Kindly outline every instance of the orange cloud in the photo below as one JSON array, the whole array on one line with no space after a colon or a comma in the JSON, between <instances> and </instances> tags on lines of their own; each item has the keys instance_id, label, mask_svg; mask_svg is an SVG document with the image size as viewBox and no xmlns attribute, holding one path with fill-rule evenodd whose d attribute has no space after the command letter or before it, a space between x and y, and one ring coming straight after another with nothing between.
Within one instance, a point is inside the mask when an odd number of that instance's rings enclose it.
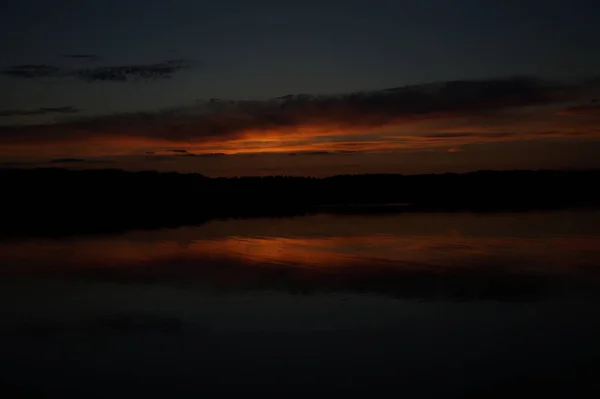
<instances>
[{"instance_id":1,"label":"orange cloud","mask_svg":"<svg viewBox=\"0 0 600 399\"><path fill-rule=\"evenodd\" d=\"M600 105L586 105L582 106L575 106L560 110L558 113L560 115L583 115L600 116Z\"/></svg>"},{"instance_id":2,"label":"orange cloud","mask_svg":"<svg viewBox=\"0 0 600 399\"><path fill-rule=\"evenodd\" d=\"M575 100L582 92L582 87L541 81L533 78L511 78L476 81L461 81L328 96L292 95L265 101L211 101L191 107L159 111L82 117L52 124L0 126L0 155L18 157L50 157L99 156L156 153L165 149L182 148L194 153L241 153L357 150L362 151L431 148L456 148L462 145L506 141L582 137L599 138L600 134L597 128L600 116L593 107L564 107L566 102Z\"/></svg>"}]
</instances>

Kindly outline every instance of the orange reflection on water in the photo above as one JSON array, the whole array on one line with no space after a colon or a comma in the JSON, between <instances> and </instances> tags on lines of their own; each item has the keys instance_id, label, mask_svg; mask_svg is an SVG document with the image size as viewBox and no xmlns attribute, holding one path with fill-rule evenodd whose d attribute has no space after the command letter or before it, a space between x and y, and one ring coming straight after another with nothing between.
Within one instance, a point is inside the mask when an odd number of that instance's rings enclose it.
<instances>
[{"instance_id":1,"label":"orange reflection on water","mask_svg":"<svg viewBox=\"0 0 600 399\"><path fill-rule=\"evenodd\" d=\"M135 239L135 234L111 238L96 238L12 243L0 245L0 262L3 271L35 268L126 268L159 262L168 267L169 261L182 261L191 262L199 268L215 260L231 260L241 264L254 265L279 265L283 267L340 268L359 264L365 267L379 265L400 268L425 268L434 267L444 269L471 267L491 267L536 269L546 271L559 270L578 265L589 265L600 260L600 239L596 237L541 237L537 238L475 237L452 233L415 236L384 235L304 237L254 236L229 236L180 242L173 240L153 240Z\"/></svg>"},{"instance_id":2,"label":"orange reflection on water","mask_svg":"<svg viewBox=\"0 0 600 399\"><path fill-rule=\"evenodd\" d=\"M316 266L340 266L348 260L331 250L331 244L327 239L272 237L230 237L224 239L195 242L189 247L194 256L210 255L217 256L226 256L244 259L254 262L285 264L300 264Z\"/></svg>"},{"instance_id":3,"label":"orange reflection on water","mask_svg":"<svg viewBox=\"0 0 600 399\"><path fill-rule=\"evenodd\" d=\"M19 265L50 264L83 267L89 266L116 267L138 265L154 261L174 259L181 260L195 260L201 266L202 262L217 258L237 259L257 264L263 263L301 266L330 267L340 267L365 253L365 249L390 240L395 241L394 237L326 237L316 238L300 237L296 238L284 237L250 237L232 236L215 239L200 240L183 243L172 241L139 241L122 238L88 239L61 241L47 241L16 243L0 246L0 257L5 265Z\"/></svg>"}]
</instances>

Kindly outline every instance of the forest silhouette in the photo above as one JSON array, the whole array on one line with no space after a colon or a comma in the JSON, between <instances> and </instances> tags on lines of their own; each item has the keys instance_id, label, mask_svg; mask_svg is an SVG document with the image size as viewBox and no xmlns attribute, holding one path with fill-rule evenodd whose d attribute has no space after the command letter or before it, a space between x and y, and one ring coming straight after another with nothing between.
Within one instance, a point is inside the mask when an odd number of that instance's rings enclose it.
<instances>
[{"instance_id":1,"label":"forest silhouette","mask_svg":"<svg viewBox=\"0 0 600 399\"><path fill-rule=\"evenodd\" d=\"M388 174L341 175L322 178L279 176L223 178L210 178L199 174L149 171L133 172L116 169L75 170L56 168L34 168L30 169L0 168L4 217L0 233L3 238L33 235L63 235L87 233L107 233L139 228L143 229L198 224L214 219L253 217L289 217L321 212L334 213L347 213L439 211L467 211L488 212L593 207L600 205L600 192L593 187L600 178L600 170L544 170L480 171L461 174L452 173L411 175Z\"/></svg>"}]
</instances>

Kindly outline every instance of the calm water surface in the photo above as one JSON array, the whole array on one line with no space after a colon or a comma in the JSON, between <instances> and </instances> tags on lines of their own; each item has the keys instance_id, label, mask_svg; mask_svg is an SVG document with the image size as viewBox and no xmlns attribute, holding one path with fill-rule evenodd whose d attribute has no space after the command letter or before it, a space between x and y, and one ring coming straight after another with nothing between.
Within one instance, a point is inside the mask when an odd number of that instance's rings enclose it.
<instances>
[{"instance_id":1,"label":"calm water surface","mask_svg":"<svg viewBox=\"0 0 600 399\"><path fill-rule=\"evenodd\" d=\"M598 387L594 375L600 361L600 307L600 211L565 211L559 212L500 214L443 213L364 216L316 215L302 218L218 221L195 227L135 232L112 236L0 241L0 391L22 394L83 397L182 396L219 392L366 394L389 392L406 397L482 397L533 396L583 397Z\"/></svg>"}]
</instances>

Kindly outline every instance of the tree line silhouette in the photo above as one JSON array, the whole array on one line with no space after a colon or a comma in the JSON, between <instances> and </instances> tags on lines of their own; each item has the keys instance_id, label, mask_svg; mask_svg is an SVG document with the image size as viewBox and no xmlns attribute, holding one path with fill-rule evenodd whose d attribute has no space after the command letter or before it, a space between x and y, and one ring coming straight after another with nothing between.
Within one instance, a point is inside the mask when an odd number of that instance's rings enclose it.
<instances>
[{"instance_id":1,"label":"tree line silhouette","mask_svg":"<svg viewBox=\"0 0 600 399\"><path fill-rule=\"evenodd\" d=\"M131 228L147 228L197 224L215 218L270 216L274 217L300 215L322 211L352 213L391 211L454 211L458 210L487 211L552 209L600 205L600 194L594 184L600 180L600 170L545 170L481 171L459 174L454 173L410 175L392 174L373 174L341 175L323 178L286 176L210 178L200 174L150 171L132 172L116 169L74 170L55 168L11 169L0 169L4 218L0 232L4 237L37 231L47 234L58 234L63 231L84 232L116 231ZM383 204L404 204L395 207Z\"/></svg>"}]
</instances>

